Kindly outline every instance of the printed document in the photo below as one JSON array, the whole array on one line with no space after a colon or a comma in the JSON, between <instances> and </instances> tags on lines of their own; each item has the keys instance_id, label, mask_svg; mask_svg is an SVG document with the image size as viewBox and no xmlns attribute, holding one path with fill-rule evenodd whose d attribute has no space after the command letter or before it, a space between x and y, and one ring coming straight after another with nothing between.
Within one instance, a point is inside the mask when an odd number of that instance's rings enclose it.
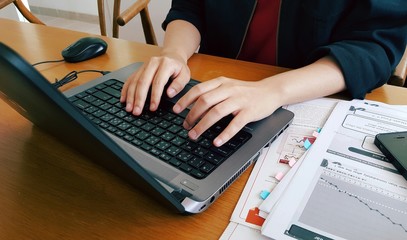
<instances>
[{"instance_id":1,"label":"printed document","mask_svg":"<svg viewBox=\"0 0 407 240\"><path fill-rule=\"evenodd\" d=\"M322 130L316 141L303 160L300 167L278 201L271 210L265 222L262 226L262 234L273 239L367 239L407 239L407 182L386 159L373 143L375 135L379 133L398 131L407 131L407 106L394 106L372 101L355 101L342 101L338 103Z\"/></svg>"},{"instance_id":2,"label":"printed document","mask_svg":"<svg viewBox=\"0 0 407 240\"><path fill-rule=\"evenodd\" d=\"M339 100L330 98L322 98L300 103L286 106L285 108L293 112L295 116L291 125L271 145L263 150L253 169L230 220L231 222L220 239L236 240L245 239L259 239L266 238L260 233L261 226L267 216L267 212L261 211L260 207L263 202L264 197L266 197L266 201L270 199L277 200L279 195L277 190L275 193L274 190L286 184L293 172L299 165L302 157L306 151L304 147L304 139L313 137L312 135L315 130L322 127ZM293 159L297 162L292 168L288 163L289 159ZM282 180L277 180L276 177L279 173L284 175ZM262 196L263 193L269 193L269 196ZM279 188L283 190L284 186Z\"/></svg>"}]
</instances>

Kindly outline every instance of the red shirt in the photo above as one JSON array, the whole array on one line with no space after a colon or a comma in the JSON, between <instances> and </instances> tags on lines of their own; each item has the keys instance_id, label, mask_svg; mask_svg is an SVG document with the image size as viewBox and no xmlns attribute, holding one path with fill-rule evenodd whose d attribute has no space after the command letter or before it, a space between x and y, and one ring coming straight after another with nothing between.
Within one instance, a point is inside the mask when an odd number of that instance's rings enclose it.
<instances>
[{"instance_id":1,"label":"red shirt","mask_svg":"<svg viewBox=\"0 0 407 240\"><path fill-rule=\"evenodd\" d=\"M280 0L258 0L257 5L248 30L240 53L238 59L265 64L276 65L277 53L277 37L280 8Z\"/></svg>"}]
</instances>

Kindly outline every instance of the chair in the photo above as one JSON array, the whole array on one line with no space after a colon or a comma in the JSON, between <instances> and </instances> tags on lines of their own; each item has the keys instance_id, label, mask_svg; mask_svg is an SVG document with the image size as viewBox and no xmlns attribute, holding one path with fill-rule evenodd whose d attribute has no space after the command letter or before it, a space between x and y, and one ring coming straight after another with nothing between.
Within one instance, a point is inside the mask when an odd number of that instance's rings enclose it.
<instances>
[{"instance_id":1,"label":"chair","mask_svg":"<svg viewBox=\"0 0 407 240\"><path fill-rule=\"evenodd\" d=\"M2 9L12 3L15 5L15 6L25 19L31 23L46 25L34 15L32 13L24 4L21 0L0 0L0 9Z\"/></svg>"},{"instance_id":2,"label":"chair","mask_svg":"<svg viewBox=\"0 0 407 240\"><path fill-rule=\"evenodd\" d=\"M114 38L119 38L119 26L123 26L133 19L137 14L140 14L143 29L146 43L150 44L157 45L157 42L154 31L149 14L148 7L150 0L138 0L134 3L131 6L121 13L120 12L121 0L114 0L113 18L112 27L113 27L112 34ZM106 30L104 0L98 0L98 10L101 35L105 36L107 35Z\"/></svg>"},{"instance_id":3,"label":"chair","mask_svg":"<svg viewBox=\"0 0 407 240\"><path fill-rule=\"evenodd\" d=\"M401 86L407 87L407 83L406 79L407 75L407 46L406 49L401 60L394 71L388 82L388 84L392 85Z\"/></svg>"}]
</instances>

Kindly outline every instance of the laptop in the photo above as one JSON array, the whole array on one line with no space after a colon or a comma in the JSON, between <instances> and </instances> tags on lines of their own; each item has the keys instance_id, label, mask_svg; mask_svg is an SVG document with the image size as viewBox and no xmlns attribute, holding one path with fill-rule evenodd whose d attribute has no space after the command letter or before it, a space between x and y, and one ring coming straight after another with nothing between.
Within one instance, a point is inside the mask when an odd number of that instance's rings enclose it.
<instances>
[{"instance_id":1,"label":"laptop","mask_svg":"<svg viewBox=\"0 0 407 240\"><path fill-rule=\"evenodd\" d=\"M276 139L290 124L294 116L292 112L281 108L265 119L248 124L236 136L219 148L212 145L211 140L223 129L230 119L225 117L195 141L190 140L181 124L187 112L176 115L170 110L179 96L174 99L163 98L159 110L152 112L145 110L141 116L134 116L124 111L124 106L118 100L121 88L128 76L141 66L141 63L134 63L62 93L16 52L0 42L0 97L18 112L38 127L81 152L96 163L101 165L125 181L144 191L154 198L180 213L199 213L205 210L252 164L256 161L263 148ZM180 96L198 82L191 80Z\"/></svg>"}]
</instances>

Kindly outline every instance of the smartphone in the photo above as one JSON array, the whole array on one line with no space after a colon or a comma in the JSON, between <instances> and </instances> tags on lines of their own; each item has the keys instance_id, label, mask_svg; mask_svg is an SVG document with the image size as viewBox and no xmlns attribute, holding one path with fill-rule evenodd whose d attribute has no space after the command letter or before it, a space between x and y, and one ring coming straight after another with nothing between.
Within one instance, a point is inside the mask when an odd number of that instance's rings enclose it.
<instances>
[{"instance_id":1,"label":"smartphone","mask_svg":"<svg viewBox=\"0 0 407 240\"><path fill-rule=\"evenodd\" d=\"M374 144L381 150L384 155L395 167L407 181L407 131L403 132L380 133L375 136Z\"/></svg>"}]
</instances>

